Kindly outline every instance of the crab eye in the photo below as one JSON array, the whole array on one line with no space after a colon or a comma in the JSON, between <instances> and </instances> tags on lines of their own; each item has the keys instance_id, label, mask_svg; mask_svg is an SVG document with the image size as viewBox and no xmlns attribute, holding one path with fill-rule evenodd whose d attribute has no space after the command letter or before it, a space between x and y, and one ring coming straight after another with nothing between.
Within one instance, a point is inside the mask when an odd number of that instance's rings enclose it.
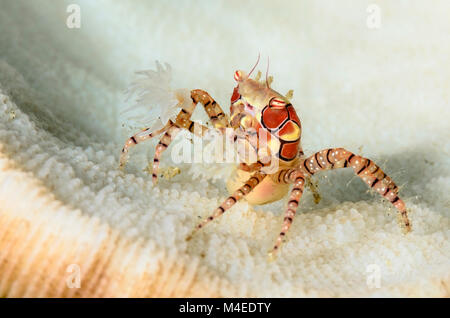
<instances>
[{"instance_id":1,"label":"crab eye","mask_svg":"<svg viewBox=\"0 0 450 318\"><path fill-rule=\"evenodd\" d=\"M234 78L237 82L241 82L244 81L248 78L247 74L243 71L242 70L238 70L237 71L236 70L234 74Z\"/></svg>"},{"instance_id":2,"label":"crab eye","mask_svg":"<svg viewBox=\"0 0 450 318\"><path fill-rule=\"evenodd\" d=\"M234 103L241 98L241 95L239 94L238 87L235 87L233 91L232 97L231 98L231 102Z\"/></svg>"},{"instance_id":3,"label":"crab eye","mask_svg":"<svg viewBox=\"0 0 450 318\"><path fill-rule=\"evenodd\" d=\"M240 71L236 71L234 75L234 79L237 81L240 81L241 79L241 73Z\"/></svg>"}]
</instances>

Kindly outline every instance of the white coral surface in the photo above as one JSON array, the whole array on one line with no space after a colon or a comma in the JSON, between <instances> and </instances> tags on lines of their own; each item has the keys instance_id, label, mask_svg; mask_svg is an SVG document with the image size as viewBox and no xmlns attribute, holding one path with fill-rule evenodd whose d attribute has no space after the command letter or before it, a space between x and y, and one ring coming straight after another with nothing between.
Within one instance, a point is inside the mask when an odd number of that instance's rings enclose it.
<instances>
[{"instance_id":1,"label":"white coral surface","mask_svg":"<svg viewBox=\"0 0 450 318\"><path fill-rule=\"evenodd\" d=\"M341 1L287 2L258 1L257 5L248 1L198 2L193 9L191 2L95 1L80 0L82 28L70 29L65 26L67 1L1 1L0 24L0 296L410 296L449 296L450 290L450 149L449 145L450 87L449 1L434 1L432 7L425 1L376 1L381 9L381 27L374 29L367 27L366 1ZM141 128L128 123L120 113L126 106L123 93L137 69L153 69L153 60L168 61L172 66L172 87L205 88L226 111L234 84L232 73L237 69L249 70L258 53L270 57L270 74L274 76L273 88L283 93L294 88L293 102L302 121L304 151L309 154L327 147L341 146L375 160L396 182L409 209L413 232L405 237L401 232L393 209L348 170L327 172L316 178L322 199L316 206L309 191L305 191L296 217L277 260L268 263L266 256L280 228L286 200L255 208L241 201L222 217L205 228L189 242L184 241L200 217L208 216L226 197L225 180L231 167L221 164L179 164L182 173L153 187L149 173L143 171L152 157L156 140L133 148L125 172L118 171L118 158L125 139ZM66 269L72 264L81 266L81 289L69 289ZM169 148L160 167L173 166ZM206 119L200 106L194 115L200 120ZM142 101L154 97L139 95Z\"/></svg>"}]
</instances>

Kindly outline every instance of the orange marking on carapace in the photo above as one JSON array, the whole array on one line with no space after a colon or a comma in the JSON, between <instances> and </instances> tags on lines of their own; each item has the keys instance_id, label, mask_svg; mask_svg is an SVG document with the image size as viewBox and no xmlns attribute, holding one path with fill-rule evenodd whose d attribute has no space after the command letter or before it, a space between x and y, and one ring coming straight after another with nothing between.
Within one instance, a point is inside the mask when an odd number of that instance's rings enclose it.
<instances>
[{"instance_id":1,"label":"orange marking on carapace","mask_svg":"<svg viewBox=\"0 0 450 318\"><path fill-rule=\"evenodd\" d=\"M281 146L281 150L280 153L282 157L290 160L295 158L297 154L298 150L298 142L294 142L292 143L286 143Z\"/></svg>"},{"instance_id":2,"label":"orange marking on carapace","mask_svg":"<svg viewBox=\"0 0 450 318\"><path fill-rule=\"evenodd\" d=\"M279 128L281 124L287 120L288 118L288 112L286 108L281 108L283 109L267 107L263 109L262 114L261 120L267 129L273 130Z\"/></svg>"},{"instance_id":3,"label":"orange marking on carapace","mask_svg":"<svg viewBox=\"0 0 450 318\"><path fill-rule=\"evenodd\" d=\"M297 123L300 128L301 128L301 124L297 114L293 106L294 105L289 104L288 106L287 104L287 111L288 109L290 119Z\"/></svg>"},{"instance_id":4,"label":"orange marking on carapace","mask_svg":"<svg viewBox=\"0 0 450 318\"><path fill-rule=\"evenodd\" d=\"M290 120L288 122L283 125L281 129L277 132L277 135L281 140L286 141L294 141L299 139L300 135L300 128L294 121Z\"/></svg>"}]
</instances>

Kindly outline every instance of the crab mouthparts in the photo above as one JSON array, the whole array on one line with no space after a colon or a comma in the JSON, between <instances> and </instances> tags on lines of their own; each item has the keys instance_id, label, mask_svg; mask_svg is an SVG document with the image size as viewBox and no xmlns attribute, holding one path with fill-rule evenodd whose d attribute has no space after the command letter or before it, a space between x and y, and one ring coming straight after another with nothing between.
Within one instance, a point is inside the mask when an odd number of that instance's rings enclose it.
<instances>
[{"instance_id":1,"label":"crab mouthparts","mask_svg":"<svg viewBox=\"0 0 450 318\"><path fill-rule=\"evenodd\" d=\"M251 115L251 116L255 117L255 110L254 106L251 105L247 103L245 103L244 111Z\"/></svg>"}]
</instances>

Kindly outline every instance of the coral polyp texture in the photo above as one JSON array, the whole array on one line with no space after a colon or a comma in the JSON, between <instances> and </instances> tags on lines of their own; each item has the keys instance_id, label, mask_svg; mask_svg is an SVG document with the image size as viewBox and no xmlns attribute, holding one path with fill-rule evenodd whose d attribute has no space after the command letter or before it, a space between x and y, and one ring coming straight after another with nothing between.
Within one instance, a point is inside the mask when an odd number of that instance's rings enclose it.
<instances>
[{"instance_id":1,"label":"coral polyp texture","mask_svg":"<svg viewBox=\"0 0 450 318\"><path fill-rule=\"evenodd\" d=\"M0 12L0 234L0 297L82 297L103 296L120 297L225 296L293 297L312 296L450 296L450 150L448 129L450 80L450 45L444 40L449 26L448 1L435 1L431 7L415 2L376 1L383 13L381 28L374 30L365 26L366 4L359 6L353 1L328 1L318 8L316 2L287 4L274 10L272 2L239 2L239 7L228 1L221 6L199 1L194 12L189 5L136 1L79 1L82 12L81 29L67 29L61 16L67 10L63 1L5 1ZM303 194L293 223L275 261L267 262L267 256L282 225L288 196L265 205L252 205L242 199L186 242L193 229L228 198L227 179L235 173L235 163L175 163L170 155L176 144L191 149L198 140L183 128L161 158L156 187L152 179L153 158L159 138L133 148L123 172L117 167L124 141L140 129L165 123L125 121L121 110L134 105L132 100L123 103L125 90L135 70L153 68L155 58L171 63L173 87L205 88L228 115L234 68L252 65L259 49L271 59L272 88L277 91L295 90L293 97L286 93L302 123L302 149L307 155L338 145L373 161L396 182L413 230L405 236L397 221L397 209L372 190L350 168L323 172L312 177ZM207 125L208 119L200 104L191 119ZM158 112L163 121L178 115L179 110ZM173 105L185 100L185 91L180 91ZM139 94L142 82L138 81L130 93ZM185 25L182 37L178 23ZM124 46L118 39L128 39Z\"/></svg>"}]
</instances>

